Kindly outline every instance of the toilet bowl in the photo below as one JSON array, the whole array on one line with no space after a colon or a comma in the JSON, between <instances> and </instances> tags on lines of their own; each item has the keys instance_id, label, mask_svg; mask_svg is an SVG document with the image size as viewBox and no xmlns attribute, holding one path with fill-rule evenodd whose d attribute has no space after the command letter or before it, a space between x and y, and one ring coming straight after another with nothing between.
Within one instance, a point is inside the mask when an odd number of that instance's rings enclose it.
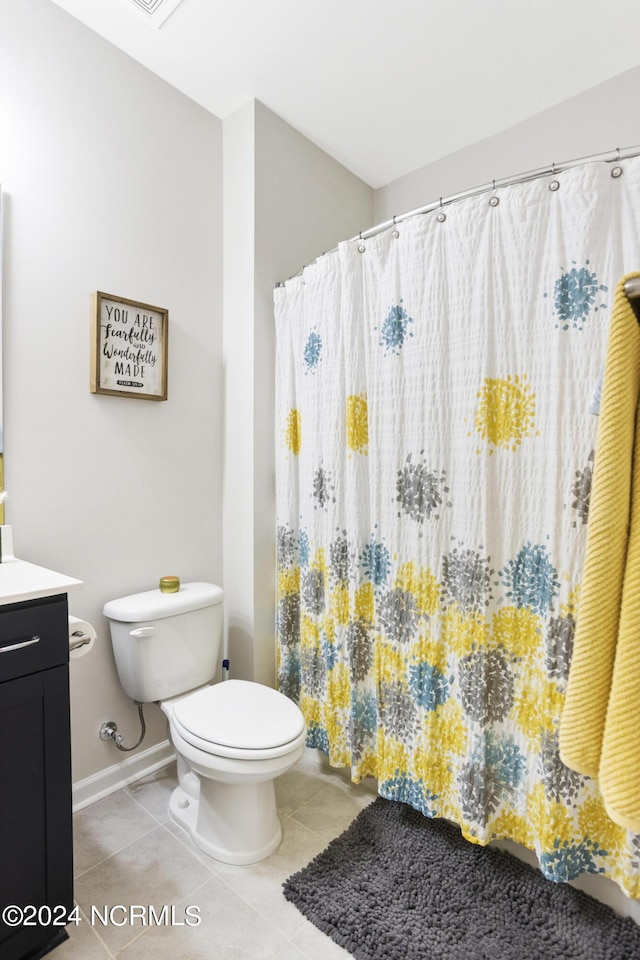
<instances>
[{"instance_id":1,"label":"toilet bowl","mask_svg":"<svg viewBox=\"0 0 640 960\"><path fill-rule=\"evenodd\" d=\"M196 846L215 859L234 864L254 863L269 856L279 845L282 834L276 807L275 778L288 771L301 757L304 751L306 728L301 713L292 701L268 687L249 681L229 680L217 685L205 687L185 696L159 702L169 721L170 737L178 759L178 785L170 797L170 815L191 837Z\"/></svg>"},{"instance_id":2,"label":"toilet bowl","mask_svg":"<svg viewBox=\"0 0 640 960\"><path fill-rule=\"evenodd\" d=\"M249 864L265 858L278 846L282 835L276 807L274 779L289 770L304 753L306 722L297 705L278 691L257 682L231 679L211 684L217 668L222 628L222 589L212 584L198 582L182 584L179 591L167 594L155 589L106 603L103 614L109 619L116 666L124 691L137 702L157 702L168 719L170 739L177 755L178 785L170 796L170 817L185 829L199 848L214 859L233 864Z\"/></svg>"}]
</instances>

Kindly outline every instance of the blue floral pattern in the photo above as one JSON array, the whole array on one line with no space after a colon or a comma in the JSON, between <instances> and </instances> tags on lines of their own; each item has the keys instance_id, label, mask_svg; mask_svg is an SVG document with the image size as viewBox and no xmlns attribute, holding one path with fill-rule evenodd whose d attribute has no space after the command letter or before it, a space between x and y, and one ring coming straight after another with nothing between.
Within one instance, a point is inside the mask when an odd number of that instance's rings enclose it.
<instances>
[{"instance_id":1,"label":"blue floral pattern","mask_svg":"<svg viewBox=\"0 0 640 960\"><path fill-rule=\"evenodd\" d=\"M414 322L412 317L408 316L407 312L401 302L391 307L380 329L380 344L388 354L399 355L407 337L412 337L413 333L409 329L409 325Z\"/></svg>"},{"instance_id":2,"label":"blue floral pattern","mask_svg":"<svg viewBox=\"0 0 640 960\"><path fill-rule=\"evenodd\" d=\"M592 312L607 308L605 303L596 304L597 295L608 291L608 287L598 282L596 273L588 269L588 259L585 266L579 267L575 264L568 270L563 272L555 282L553 296L555 314L557 318L556 327L560 327L565 331L572 329L580 331L584 329L584 325Z\"/></svg>"},{"instance_id":3,"label":"blue floral pattern","mask_svg":"<svg viewBox=\"0 0 640 960\"><path fill-rule=\"evenodd\" d=\"M427 215L402 225L402 240L384 234L354 249L348 242L317 262L307 276L276 291L277 351L276 613L278 686L300 705L307 723L307 745L325 752L331 764L350 768L353 780L376 777L379 794L455 823L474 844L507 837L536 852L544 875L557 882L586 873L604 873L631 895L640 897L640 841L608 818L597 783L566 768L559 753L558 734L580 610L580 578L588 525L597 422L587 409L603 364L612 276L604 272L606 264L632 262L635 251L615 248L620 238L633 236L633 219L609 228L614 184L596 217L594 196L544 229L545 249L530 249L532 210L540 199L530 183L506 233L501 225L520 186L506 193L486 235L482 198L454 205L444 224ZM559 192L547 195L558 208L572 175L568 170ZM564 237L558 227L571 222L573 234Z\"/></svg>"},{"instance_id":4,"label":"blue floral pattern","mask_svg":"<svg viewBox=\"0 0 640 960\"><path fill-rule=\"evenodd\" d=\"M304 350L304 361L307 372L314 372L320 363L322 351L322 340L320 336L316 331L312 331L309 335Z\"/></svg>"}]
</instances>

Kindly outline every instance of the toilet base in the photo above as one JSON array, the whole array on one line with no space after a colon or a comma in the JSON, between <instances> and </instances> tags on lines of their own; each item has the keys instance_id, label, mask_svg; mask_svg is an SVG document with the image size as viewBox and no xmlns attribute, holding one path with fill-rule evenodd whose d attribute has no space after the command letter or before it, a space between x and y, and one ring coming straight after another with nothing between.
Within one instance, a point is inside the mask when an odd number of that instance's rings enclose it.
<instances>
[{"instance_id":1,"label":"toilet base","mask_svg":"<svg viewBox=\"0 0 640 960\"><path fill-rule=\"evenodd\" d=\"M243 865L259 862L269 856L280 844L282 837L281 825L277 815L273 780L239 785L204 779L200 779L199 797L190 796L178 785L171 794L169 808L171 818L188 833L196 846L208 856L225 863Z\"/></svg>"}]
</instances>

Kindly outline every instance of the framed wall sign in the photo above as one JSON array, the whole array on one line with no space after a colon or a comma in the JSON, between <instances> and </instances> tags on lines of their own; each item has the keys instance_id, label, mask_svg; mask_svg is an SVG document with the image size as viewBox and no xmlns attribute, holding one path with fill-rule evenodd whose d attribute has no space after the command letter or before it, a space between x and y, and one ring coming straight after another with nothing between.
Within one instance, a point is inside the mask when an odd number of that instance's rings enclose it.
<instances>
[{"instance_id":1,"label":"framed wall sign","mask_svg":"<svg viewBox=\"0 0 640 960\"><path fill-rule=\"evenodd\" d=\"M156 400L167 400L168 313L165 309L97 291L91 295L91 372L90 381L92 393Z\"/></svg>"}]
</instances>

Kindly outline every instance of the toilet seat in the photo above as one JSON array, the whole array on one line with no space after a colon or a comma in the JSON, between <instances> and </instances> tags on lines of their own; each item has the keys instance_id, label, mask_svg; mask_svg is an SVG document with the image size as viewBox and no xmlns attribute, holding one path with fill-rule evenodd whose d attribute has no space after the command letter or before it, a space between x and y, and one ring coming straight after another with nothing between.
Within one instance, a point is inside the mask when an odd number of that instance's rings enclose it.
<instances>
[{"instance_id":1,"label":"toilet seat","mask_svg":"<svg viewBox=\"0 0 640 960\"><path fill-rule=\"evenodd\" d=\"M176 700L171 711L171 721L176 731L187 743L209 754L222 757L252 759L280 756L297 747L299 739L305 737L305 720L297 705L276 690L252 681L228 680L212 686L207 686Z\"/></svg>"}]
</instances>

